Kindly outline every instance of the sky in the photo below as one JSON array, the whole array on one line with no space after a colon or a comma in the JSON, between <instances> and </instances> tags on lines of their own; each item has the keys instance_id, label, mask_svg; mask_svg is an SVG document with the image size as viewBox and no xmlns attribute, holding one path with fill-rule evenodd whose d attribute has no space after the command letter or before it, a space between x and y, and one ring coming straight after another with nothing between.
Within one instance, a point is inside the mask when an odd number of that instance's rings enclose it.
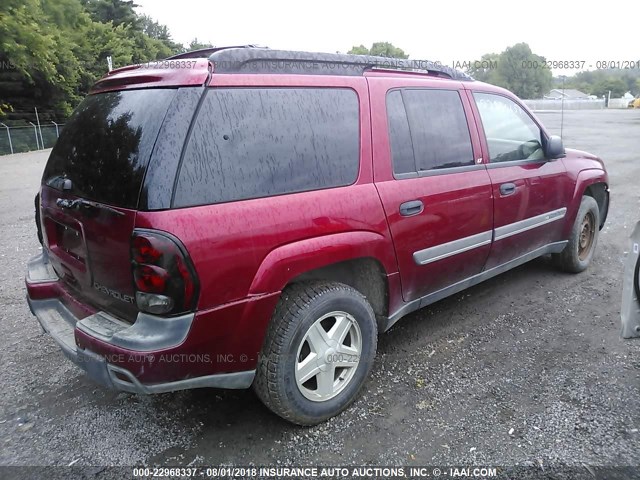
<instances>
[{"instance_id":1,"label":"sky","mask_svg":"<svg viewBox=\"0 0 640 480\"><path fill-rule=\"evenodd\" d=\"M254 44L279 49L331 52L345 52L355 45L369 46L375 41L388 41L401 48L413 58L439 61L445 64L476 60L486 53L500 53L507 47L520 42L528 43L533 52L554 61L572 60L585 62L585 69L597 69L597 61L627 61L640 59L640 40L631 2L615 0L599 3L598 10L586 3L540 0L533 2L486 0L466 2L441 0L434 2L395 0L386 2L334 0L311 2L285 0L281 1L261 1L249 0L222 2L207 0L135 0L138 13L143 13L168 26L174 40L185 45L196 37L202 42L209 42L216 46ZM576 69L552 69L555 75L572 75Z\"/></svg>"}]
</instances>

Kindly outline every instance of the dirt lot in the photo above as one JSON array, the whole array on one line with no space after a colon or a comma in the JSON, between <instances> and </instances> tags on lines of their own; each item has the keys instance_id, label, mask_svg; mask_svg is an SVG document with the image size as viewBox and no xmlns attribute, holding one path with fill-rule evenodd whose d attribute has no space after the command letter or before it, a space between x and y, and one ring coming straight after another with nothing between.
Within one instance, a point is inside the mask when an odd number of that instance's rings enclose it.
<instances>
[{"instance_id":1,"label":"dirt lot","mask_svg":"<svg viewBox=\"0 0 640 480\"><path fill-rule=\"evenodd\" d=\"M0 242L0 263L4 277L0 285L0 386L0 465L103 465L164 464L393 464L584 465L640 465L640 341L622 341L619 336L620 324L621 272L629 235L640 214L640 111L565 111L564 132L565 145L590 151L605 159L611 176L612 203L608 222L601 235L594 263L586 273L575 275L559 273L543 258L410 315L381 337L376 365L362 396L347 412L316 428L297 428L268 413L251 391L202 390L145 397L107 391L90 383L62 354L51 339L41 333L26 304L23 277L27 259L39 250L33 219L33 199L48 152L0 157L0 222L4 229ZM555 133L560 133L560 113L539 113L539 117Z\"/></svg>"}]
</instances>

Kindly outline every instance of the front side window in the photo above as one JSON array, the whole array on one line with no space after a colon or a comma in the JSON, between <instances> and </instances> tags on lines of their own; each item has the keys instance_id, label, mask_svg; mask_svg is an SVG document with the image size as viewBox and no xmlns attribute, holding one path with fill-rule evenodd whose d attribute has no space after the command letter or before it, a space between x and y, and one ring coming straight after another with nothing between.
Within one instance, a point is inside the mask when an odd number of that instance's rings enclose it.
<instances>
[{"instance_id":1,"label":"front side window","mask_svg":"<svg viewBox=\"0 0 640 480\"><path fill-rule=\"evenodd\" d=\"M531 118L518 104L507 98L499 95L483 93L473 93L480 114L489 150L490 162L500 162L522 160L534 160L543 159L544 155L541 142L541 132L539 128Z\"/></svg>"},{"instance_id":2,"label":"front side window","mask_svg":"<svg viewBox=\"0 0 640 480\"><path fill-rule=\"evenodd\" d=\"M329 88L213 88L206 95L194 125L185 152L175 191L173 206L178 207L218 203L349 185L356 181L359 169L359 104L357 94L351 89Z\"/></svg>"}]
</instances>

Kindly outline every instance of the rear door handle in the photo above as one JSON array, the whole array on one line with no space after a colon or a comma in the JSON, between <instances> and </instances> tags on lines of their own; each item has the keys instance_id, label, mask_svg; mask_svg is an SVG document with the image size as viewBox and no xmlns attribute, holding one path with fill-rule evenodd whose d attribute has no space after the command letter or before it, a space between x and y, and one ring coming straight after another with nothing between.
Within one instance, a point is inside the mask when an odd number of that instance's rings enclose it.
<instances>
[{"instance_id":1,"label":"rear door handle","mask_svg":"<svg viewBox=\"0 0 640 480\"><path fill-rule=\"evenodd\" d=\"M422 201L418 200L411 201L405 202L400 205L399 211L401 216L411 216L419 214L424 210L424 205Z\"/></svg>"},{"instance_id":2,"label":"rear door handle","mask_svg":"<svg viewBox=\"0 0 640 480\"><path fill-rule=\"evenodd\" d=\"M507 196L512 194L515 193L517 186L513 183L506 183L501 185L500 186L500 192L502 196Z\"/></svg>"}]
</instances>

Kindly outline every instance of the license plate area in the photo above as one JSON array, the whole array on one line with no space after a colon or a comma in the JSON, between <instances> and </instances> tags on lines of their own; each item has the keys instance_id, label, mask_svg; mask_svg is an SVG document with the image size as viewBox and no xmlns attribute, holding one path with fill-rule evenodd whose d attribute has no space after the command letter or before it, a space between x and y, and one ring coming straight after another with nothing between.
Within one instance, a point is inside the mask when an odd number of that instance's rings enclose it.
<instances>
[{"instance_id":1,"label":"license plate area","mask_svg":"<svg viewBox=\"0 0 640 480\"><path fill-rule=\"evenodd\" d=\"M56 222L55 229L56 227L56 235L58 247L63 250L75 259L84 263L84 259L85 253L84 248L84 244L81 231L66 225L61 224Z\"/></svg>"},{"instance_id":2,"label":"license plate area","mask_svg":"<svg viewBox=\"0 0 640 480\"><path fill-rule=\"evenodd\" d=\"M49 249L66 267L84 273L86 269L87 250L81 225L73 219L67 222L62 222L47 215L44 219L44 225Z\"/></svg>"}]
</instances>

